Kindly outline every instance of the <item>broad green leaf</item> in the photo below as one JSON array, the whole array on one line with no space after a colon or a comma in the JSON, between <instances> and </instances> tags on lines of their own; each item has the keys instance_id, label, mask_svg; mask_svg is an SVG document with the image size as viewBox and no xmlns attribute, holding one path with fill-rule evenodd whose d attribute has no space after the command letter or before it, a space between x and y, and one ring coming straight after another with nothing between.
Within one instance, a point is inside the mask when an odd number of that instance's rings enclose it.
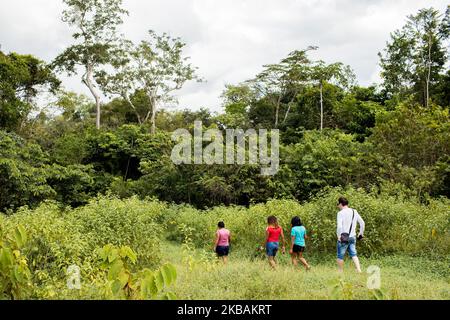
<instances>
[{"instance_id":1,"label":"broad green leaf","mask_svg":"<svg viewBox=\"0 0 450 320\"><path fill-rule=\"evenodd\" d=\"M24 279L24 275L21 271L17 266L15 266L13 272L15 278L17 282L22 282Z\"/></svg>"},{"instance_id":2,"label":"broad green leaf","mask_svg":"<svg viewBox=\"0 0 450 320\"><path fill-rule=\"evenodd\" d=\"M170 273L168 269L167 270L167 265L164 265L160 270L162 277L163 275L164 285L169 287L172 282L171 274Z\"/></svg>"},{"instance_id":3,"label":"broad green leaf","mask_svg":"<svg viewBox=\"0 0 450 320\"><path fill-rule=\"evenodd\" d=\"M162 290L164 287L164 279L161 271L159 270L155 273L154 277L155 281L154 281L158 292Z\"/></svg>"},{"instance_id":4,"label":"broad green leaf","mask_svg":"<svg viewBox=\"0 0 450 320\"><path fill-rule=\"evenodd\" d=\"M121 271L118 276L118 280L119 280L123 288L124 287L127 285L127 284L129 280L129 274L127 272L123 271Z\"/></svg>"},{"instance_id":5,"label":"broad green leaf","mask_svg":"<svg viewBox=\"0 0 450 320\"><path fill-rule=\"evenodd\" d=\"M146 277L141 280L141 285L140 290L141 298L146 299L151 298L151 289L150 291L151 282L153 282L153 278L152 280L151 277Z\"/></svg>"},{"instance_id":6,"label":"broad green leaf","mask_svg":"<svg viewBox=\"0 0 450 320\"><path fill-rule=\"evenodd\" d=\"M135 252L129 247L127 246L122 246L120 250L120 256L124 258L127 256L134 265L137 261L137 256Z\"/></svg>"},{"instance_id":7,"label":"broad green leaf","mask_svg":"<svg viewBox=\"0 0 450 320\"><path fill-rule=\"evenodd\" d=\"M123 271L123 264L120 260L116 260L109 269L108 276L108 280L113 281L111 280L116 280L121 272Z\"/></svg>"},{"instance_id":8,"label":"broad green leaf","mask_svg":"<svg viewBox=\"0 0 450 320\"><path fill-rule=\"evenodd\" d=\"M111 286L112 293L116 296L119 294L123 287L120 282L119 280L115 280L115 282L114 280Z\"/></svg>"},{"instance_id":9,"label":"broad green leaf","mask_svg":"<svg viewBox=\"0 0 450 320\"><path fill-rule=\"evenodd\" d=\"M177 278L177 271L174 265L170 264L168 264L167 267L168 268L170 273L171 273L172 281L173 282L175 282Z\"/></svg>"},{"instance_id":10,"label":"broad green leaf","mask_svg":"<svg viewBox=\"0 0 450 320\"><path fill-rule=\"evenodd\" d=\"M109 243L108 245L106 245L101 249L99 250L99 254L103 261L107 261L112 251L112 247Z\"/></svg>"},{"instance_id":11,"label":"broad green leaf","mask_svg":"<svg viewBox=\"0 0 450 320\"><path fill-rule=\"evenodd\" d=\"M26 231L23 226L20 225L15 229L14 234L15 240L18 247L19 248L23 247L27 241L27 236Z\"/></svg>"},{"instance_id":12,"label":"broad green leaf","mask_svg":"<svg viewBox=\"0 0 450 320\"><path fill-rule=\"evenodd\" d=\"M119 255L116 249L114 249L110 251L108 255L108 260L110 263L113 262L119 258Z\"/></svg>"},{"instance_id":13,"label":"broad green leaf","mask_svg":"<svg viewBox=\"0 0 450 320\"><path fill-rule=\"evenodd\" d=\"M331 297L334 299L338 299L339 297L339 289L338 287L334 287L331 292Z\"/></svg>"},{"instance_id":14,"label":"broad green leaf","mask_svg":"<svg viewBox=\"0 0 450 320\"><path fill-rule=\"evenodd\" d=\"M0 249L0 266L1 266L3 270L5 270L11 266L12 266L13 262L13 256L12 251L8 248L3 248L5 249Z\"/></svg>"},{"instance_id":15,"label":"broad green leaf","mask_svg":"<svg viewBox=\"0 0 450 320\"><path fill-rule=\"evenodd\" d=\"M171 284L175 282L176 278L176 271L175 267L172 266L174 265L166 264L161 268L161 272L166 286L170 286Z\"/></svg>"},{"instance_id":16,"label":"broad green leaf","mask_svg":"<svg viewBox=\"0 0 450 320\"><path fill-rule=\"evenodd\" d=\"M148 280L148 288L149 290L151 295L154 296L158 293L158 289L155 283L155 277L156 276L152 275L147 278Z\"/></svg>"}]
</instances>

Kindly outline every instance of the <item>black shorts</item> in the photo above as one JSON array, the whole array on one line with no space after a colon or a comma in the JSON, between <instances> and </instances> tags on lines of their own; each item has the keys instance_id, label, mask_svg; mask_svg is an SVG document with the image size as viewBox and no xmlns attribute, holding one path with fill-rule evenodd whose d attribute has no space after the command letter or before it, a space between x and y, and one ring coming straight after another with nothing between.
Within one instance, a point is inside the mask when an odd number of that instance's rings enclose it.
<instances>
[{"instance_id":1,"label":"black shorts","mask_svg":"<svg viewBox=\"0 0 450 320\"><path fill-rule=\"evenodd\" d=\"M293 252L296 253L300 253L305 251L305 247L296 245L294 245L293 248Z\"/></svg>"},{"instance_id":2,"label":"black shorts","mask_svg":"<svg viewBox=\"0 0 450 320\"><path fill-rule=\"evenodd\" d=\"M228 256L229 254L229 248L231 247L227 246L217 246L216 248L216 252L219 257Z\"/></svg>"}]
</instances>

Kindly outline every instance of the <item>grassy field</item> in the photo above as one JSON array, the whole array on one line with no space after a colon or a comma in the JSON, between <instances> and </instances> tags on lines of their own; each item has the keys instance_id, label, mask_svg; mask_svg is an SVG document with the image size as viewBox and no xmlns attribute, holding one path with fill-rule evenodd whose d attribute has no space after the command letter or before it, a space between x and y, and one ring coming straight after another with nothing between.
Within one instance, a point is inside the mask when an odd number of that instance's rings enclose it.
<instances>
[{"instance_id":1,"label":"grassy field","mask_svg":"<svg viewBox=\"0 0 450 320\"><path fill-rule=\"evenodd\" d=\"M339 275L334 264L334 257L330 256L328 261L311 258L312 270L307 272L301 267L293 268L288 255L280 255L278 260L279 264L277 271L271 270L265 260L258 258L254 259L242 258L239 253L231 254L229 263L226 267L217 262L211 253L199 250L183 251L182 247L174 243L166 242L163 246L163 260L174 264L177 268L179 274L177 282L173 290L179 299L208 300L304 300L327 299L432 299L450 300L450 280L448 266L448 261L433 261L408 257L394 256L375 259L361 259L364 270L371 265L379 266L381 270L381 290L376 292L367 289L367 280L369 275L365 273L358 275L354 270L350 260L346 260L346 269L343 275Z\"/></svg>"},{"instance_id":2,"label":"grassy field","mask_svg":"<svg viewBox=\"0 0 450 320\"><path fill-rule=\"evenodd\" d=\"M367 299L435 299L450 300L450 283L448 221L448 208L445 202L434 202L427 206L400 202L391 206L389 213L378 205L385 202L357 191L351 198L357 199L366 214L367 238L357 244L365 274L357 275L351 261L347 258L345 274L339 275L335 263L335 214L332 210L338 190L305 205L293 201L277 200L247 208L233 207L219 207L203 211L186 206L175 206L156 201L144 201L134 198L124 200L102 197L78 209L63 209L54 203L47 203L34 210L24 208L11 216L0 215L0 293L0 299L70 299L158 299L173 292L178 299L236 300ZM278 255L279 268L271 271L264 254L256 255L256 247L264 241L263 233L266 217L275 211L287 230L290 217L297 214L303 216L311 235L305 256L313 268L309 273L300 267L294 268L288 255ZM226 221L233 234L233 246L228 266L219 265L211 247L217 224L220 220ZM173 263L179 277L175 284L169 283L164 288L144 270L157 271L167 263ZM80 290L71 290L67 285L67 268L74 265L80 268L82 285ZM381 271L381 290L369 290L367 284L369 275L366 271L369 266L378 266ZM120 253L108 255L108 264L101 252L110 247ZM421 220L408 219L408 214Z\"/></svg>"}]
</instances>

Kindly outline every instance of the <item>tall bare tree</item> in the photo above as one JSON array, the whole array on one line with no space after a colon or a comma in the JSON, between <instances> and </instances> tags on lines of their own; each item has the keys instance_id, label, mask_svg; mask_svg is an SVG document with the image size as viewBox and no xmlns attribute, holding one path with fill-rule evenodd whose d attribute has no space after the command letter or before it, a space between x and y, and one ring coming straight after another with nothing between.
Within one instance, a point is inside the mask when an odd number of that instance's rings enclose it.
<instances>
[{"instance_id":1,"label":"tall bare tree","mask_svg":"<svg viewBox=\"0 0 450 320\"><path fill-rule=\"evenodd\" d=\"M101 96L94 75L102 66L107 64L111 61L112 55L119 39L118 32L118 28L123 22L123 18L128 12L121 7L123 0L62 0L66 6L62 14L62 20L75 29L73 36L75 43L69 47L54 60L53 65L56 68L65 71L70 75L78 74L78 66L84 69L81 79L91 93L95 100L96 106L96 125L99 130L101 126Z\"/></svg>"},{"instance_id":2,"label":"tall bare tree","mask_svg":"<svg viewBox=\"0 0 450 320\"><path fill-rule=\"evenodd\" d=\"M98 80L105 92L114 95L119 95L129 104L136 114L140 124L151 121L151 132L156 133L156 118L158 107L169 102L176 103L177 99L173 96L174 92L181 89L187 81L193 80L202 81L196 74L197 69L187 62L189 58L182 55L185 45L180 38L173 38L167 34L158 35L152 30L149 31L150 40L143 40L137 45L127 41L116 53L112 64L116 71L115 73L102 72L98 73ZM148 99L148 106L143 115L133 103L131 97L138 91L144 91Z\"/></svg>"},{"instance_id":3,"label":"tall bare tree","mask_svg":"<svg viewBox=\"0 0 450 320\"><path fill-rule=\"evenodd\" d=\"M383 53L379 53L381 67L385 90L392 96L397 96L404 98L409 95L415 96L416 100L424 106L428 107L430 100L430 93L441 77L441 72L444 71L450 52L450 46L448 42L450 35L450 5L444 15L432 8L419 10L418 14L408 16L407 22L402 29L398 30L391 34L391 39Z\"/></svg>"},{"instance_id":4,"label":"tall bare tree","mask_svg":"<svg viewBox=\"0 0 450 320\"><path fill-rule=\"evenodd\" d=\"M260 97L268 97L275 109L275 128L279 127L280 119L280 110L284 99L288 99L289 101L284 120L286 120L290 111L291 105L300 90L309 80L310 67L312 62L307 56L307 51L314 50L318 48L310 46L305 50L298 50L291 52L287 58L283 59L280 63L276 64L265 65L264 70L253 79L247 82L256 92Z\"/></svg>"},{"instance_id":5,"label":"tall bare tree","mask_svg":"<svg viewBox=\"0 0 450 320\"><path fill-rule=\"evenodd\" d=\"M352 86L355 82L356 77L350 67L346 66L342 63L335 63L327 65L324 61L318 61L314 63L311 69L310 78L311 81L319 84L320 92L320 130L322 131L324 127L324 102L323 87L326 82L333 82L338 85L344 88L348 88Z\"/></svg>"}]
</instances>

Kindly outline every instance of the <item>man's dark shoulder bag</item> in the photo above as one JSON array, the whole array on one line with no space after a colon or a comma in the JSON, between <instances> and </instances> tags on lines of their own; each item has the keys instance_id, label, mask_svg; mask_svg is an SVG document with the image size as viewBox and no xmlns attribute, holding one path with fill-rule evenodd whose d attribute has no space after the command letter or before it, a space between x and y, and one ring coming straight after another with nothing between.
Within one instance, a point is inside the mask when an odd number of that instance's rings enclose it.
<instances>
[{"instance_id":1,"label":"man's dark shoulder bag","mask_svg":"<svg viewBox=\"0 0 450 320\"><path fill-rule=\"evenodd\" d=\"M349 232L347 233L342 233L340 238L340 242L344 244L350 243L349 242L350 234L352 229L355 213L354 209L352 209L353 213L352 220Z\"/></svg>"}]
</instances>

